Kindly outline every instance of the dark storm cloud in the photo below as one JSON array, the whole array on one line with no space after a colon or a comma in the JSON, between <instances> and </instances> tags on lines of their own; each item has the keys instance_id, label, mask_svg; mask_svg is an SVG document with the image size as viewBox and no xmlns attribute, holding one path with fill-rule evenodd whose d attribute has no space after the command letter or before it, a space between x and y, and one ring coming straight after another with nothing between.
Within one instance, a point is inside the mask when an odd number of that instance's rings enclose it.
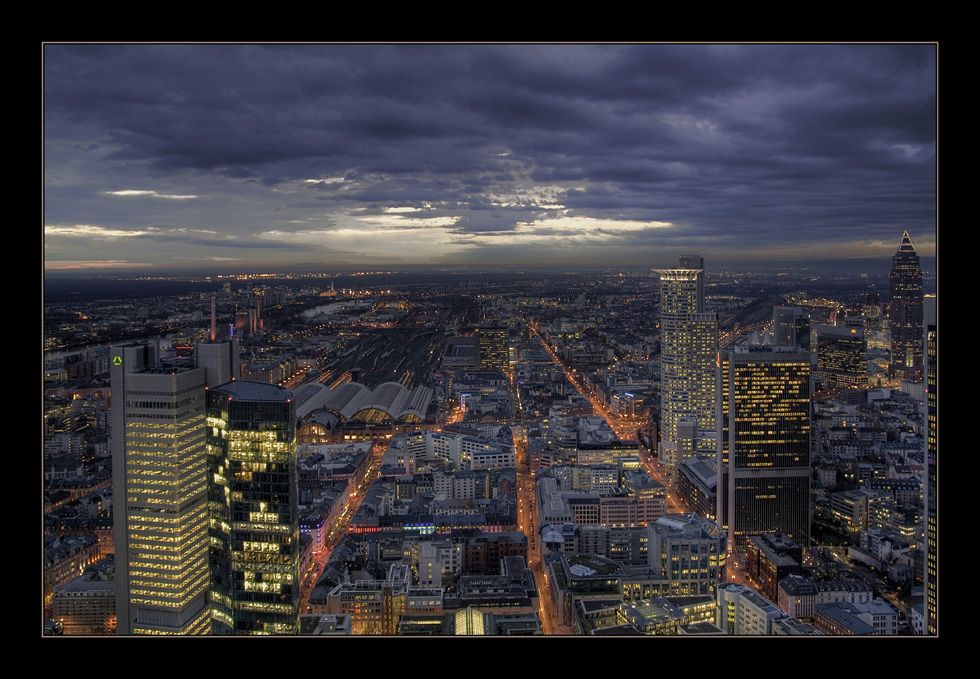
<instances>
[{"instance_id":1,"label":"dark storm cloud","mask_svg":"<svg viewBox=\"0 0 980 679\"><path fill-rule=\"evenodd\" d=\"M449 218L457 241L488 255L489 243L459 237L520 230L519 224L559 216L628 221L670 222L678 227L637 232L596 231L609 242L673 246L686 240L743 248L747 236L788 248L832 236L843 242L894 240L908 227L930 240L935 228L935 46L924 45L119 45L49 45L45 47L46 219L49 224L112 222L112 228L138 228L145 216L128 203L122 208L96 192L167 185L174 193L192 193L202 198L164 206L181 224L194 217L248 243L257 233L339 229L336 212L365 217L389 207L419 208L418 216ZM400 229L432 228L401 213ZM258 187L271 188L278 205L269 205ZM235 192L254 181L248 198ZM226 204L227 221L215 210Z\"/></svg>"}]
</instances>

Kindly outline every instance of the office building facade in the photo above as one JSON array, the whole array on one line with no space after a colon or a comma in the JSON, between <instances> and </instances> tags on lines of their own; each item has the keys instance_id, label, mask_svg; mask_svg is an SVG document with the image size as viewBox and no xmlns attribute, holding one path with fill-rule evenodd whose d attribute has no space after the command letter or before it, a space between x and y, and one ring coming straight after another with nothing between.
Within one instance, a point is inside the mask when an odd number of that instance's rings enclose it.
<instances>
[{"instance_id":1,"label":"office building facade","mask_svg":"<svg viewBox=\"0 0 980 679\"><path fill-rule=\"evenodd\" d=\"M894 256L890 277L890 300L888 313L891 336L891 373L897 378L918 381L922 380L923 354L923 279L918 256L906 231L897 252Z\"/></svg>"},{"instance_id":2,"label":"office building facade","mask_svg":"<svg viewBox=\"0 0 980 679\"><path fill-rule=\"evenodd\" d=\"M868 384L867 369L867 346L863 328L851 327L817 326L818 377L831 387L843 389L850 388L866 388Z\"/></svg>"},{"instance_id":3,"label":"office building facade","mask_svg":"<svg viewBox=\"0 0 980 679\"><path fill-rule=\"evenodd\" d=\"M718 458L727 492L719 494L719 522L727 527L730 545L743 551L748 536L766 532L782 532L799 545L809 545L810 502L811 354L780 350L771 346L745 346L719 354L719 435Z\"/></svg>"},{"instance_id":4,"label":"office building facade","mask_svg":"<svg viewBox=\"0 0 980 679\"><path fill-rule=\"evenodd\" d=\"M699 452L712 452L715 448L716 413L714 364L717 347L717 314L704 311L704 277L703 258L695 256L681 256L678 268L659 271L661 283L660 319L661 325L661 437L659 455L670 478L674 479L684 460Z\"/></svg>"},{"instance_id":5,"label":"office building facade","mask_svg":"<svg viewBox=\"0 0 980 679\"><path fill-rule=\"evenodd\" d=\"M207 399L208 502L210 514L212 633L244 635L297 634L299 630L300 581L299 576L300 555L296 473L296 419L292 391L274 385L250 382L231 382L210 390Z\"/></svg>"},{"instance_id":6,"label":"office building facade","mask_svg":"<svg viewBox=\"0 0 980 679\"><path fill-rule=\"evenodd\" d=\"M481 326L478 330L479 354L479 365L482 370L498 370L507 371L509 367L508 334L507 326Z\"/></svg>"},{"instance_id":7,"label":"office building facade","mask_svg":"<svg viewBox=\"0 0 980 679\"><path fill-rule=\"evenodd\" d=\"M801 307L793 306L775 306L773 312L773 343L778 345L793 346L798 348L802 351L810 351L810 322L809 313Z\"/></svg>"},{"instance_id":8,"label":"office building facade","mask_svg":"<svg viewBox=\"0 0 980 679\"><path fill-rule=\"evenodd\" d=\"M205 436L205 369L188 365L162 365L156 344L132 344L111 348L113 485L114 491L114 535L117 595L117 634L204 634L209 630L208 588L208 520Z\"/></svg>"},{"instance_id":9,"label":"office building facade","mask_svg":"<svg viewBox=\"0 0 980 679\"><path fill-rule=\"evenodd\" d=\"M768 599L749 587L733 583L722 583L715 588L716 602L716 624L730 635L744 636L753 635L774 635L774 623L789 616Z\"/></svg>"},{"instance_id":10,"label":"office building facade","mask_svg":"<svg viewBox=\"0 0 980 679\"><path fill-rule=\"evenodd\" d=\"M925 335L926 415L926 451L927 467L926 502L926 537L927 541L926 564L926 629L931 634L938 634L938 471L937 366L938 338L937 311L937 296L931 295L925 298L925 311L924 315Z\"/></svg>"}]
</instances>

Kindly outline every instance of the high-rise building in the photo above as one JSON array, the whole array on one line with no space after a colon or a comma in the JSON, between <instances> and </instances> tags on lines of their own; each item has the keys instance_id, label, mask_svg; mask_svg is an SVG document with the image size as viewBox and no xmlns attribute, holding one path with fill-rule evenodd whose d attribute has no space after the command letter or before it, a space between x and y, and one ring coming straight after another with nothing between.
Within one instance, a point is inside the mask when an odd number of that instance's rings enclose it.
<instances>
[{"instance_id":1,"label":"high-rise building","mask_svg":"<svg viewBox=\"0 0 980 679\"><path fill-rule=\"evenodd\" d=\"M906 231L897 252L894 256L890 277L890 289L889 318L891 337L891 372L895 377L917 381L922 380L923 340L923 279L918 256Z\"/></svg>"},{"instance_id":2,"label":"high-rise building","mask_svg":"<svg viewBox=\"0 0 980 679\"><path fill-rule=\"evenodd\" d=\"M865 321L865 328L870 334L882 331L881 305L880 296L878 293L867 293L865 303L863 309L863 314Z\"/></svg>"},{"instance_id":3,"label":"high-rise building","mask_svg":"<svg viewBox=\"0 0 980 679\"><path fill-rule=\"evenodd\" d=\"M205 634L210 627L208 600L208 522L206 457L204 440L206 368L189 365L162 365L155 344L130 344L111 348L112 434L117 630L119 634Z\"/></svg>"},{"instance_id":4,"label":"high-rise building","mask_svg":"<svg viewBox=\"0 0 980 679\"><path fill-rule=\"evenodd\" d=\"M867 346L863 328L853 327L817 326L818 373L820 378L833 387L845 389L854 387L859 388L866 388L868 383L867 370Z\"/></svg>"},{"instance_id":5,"label":"high-rise building","mask_svg":"<svg viewBox=\"0 0 980 679\"><path fill-rule=\"evenodd\" d=\"M926 536L927 542L926 565L926 597L927 629L930 634L938 634L938 504L937 500L938 472L937 366L938 335L937 316L937 296L929 295L924 301L926 400L927 429L926 444L927 474L926 494L927 516Z\"/></svg>"},{"instance_id":6,"label":"high-rise building","mask_svg":"<svg viewBox=\"0 0 980 679\"><path fill-rule=\"evenodd\" d=\"M503 326L483 326L478 329L479 351L479 361L481 369L501 370L506 371L509 366L509 356L507 342L507 328Z\"/></svg>"},{"instance_id":7,"label":"high-rise building","mask_svg":"<svg viewBox=\"0 0 980 679\"><path fill-rule=\"evenodd\" d=\"M773 346L742 346L719 354L718 389L719 402L718 451L719 468L727 491L719 493L718 522L727 528L730 546L742 550L749 535L770 532L783 533L800 545L809 545L810 507L811 354Z\"/></svg>"},{"instance_id":8,"label":"high-rise building","mask_svg":"<svg viewBox=\"0 0 980 679\"><path fill-rule=\"evenodd\" d=\"M810 322L809 313L801 307L795 306L775 306L773 310L774 325L773 330L773 343L777 345L793 346L798 347L803 351L810 351Z\"/></svg>"},{"instance_id":9,"label":"high-rise building","mask_svg":"<svg viewBox=\"0 0 980 679\"><path fill-rule=\"evenodd\" d=\"M194 362L188 360L162 361L156 344L136 343L111 348L111 383L115 398L111 413L112 429L116 602L119 634L197 634L209 631L206 451L204 439L206 387L240 377L238 344L234 342L210 342L197 345Z\"/></svg>"},{"instance_id":10,"label":"high-rise building","mask_svg":"<svg viewBox=\"0 0 980 679\"><path fill-rule=\"evenodd\" d=\"M296 472L296 418L292 391L270 384L240 381L227 383L208 391L206 428L208 485L207 492L210 515L212 633L220 634L298 634L300 597L299 563L300 555Z\"/></svg>"},{"instance_id":11,"label":"high-rise building","mask_svg":"<svg viewBox=\"0 0 980 679\"><path fill-rule=\"evenodd\" d=\"M205 379L207 386L212 387L234 380L241 379L240 347L237 340L214 342L200 342L195 349L195 355L196 365L205 369Z\"/></svg>"},{"instance_id":12,"label":"high-rise building","mask_svg":"<svg viewBox=\"0 0 980 679\"><path fill-rule=\"evenodd\" d=\"M714 452L716 446L715 359L717 348L717 314L704 310L704 259L696 256L680 256L678 268L659 271L661 283L660 317L661 329L661 427L660 458L672 480L685 460L698 452Z\"/></svg>"}]
</instances>

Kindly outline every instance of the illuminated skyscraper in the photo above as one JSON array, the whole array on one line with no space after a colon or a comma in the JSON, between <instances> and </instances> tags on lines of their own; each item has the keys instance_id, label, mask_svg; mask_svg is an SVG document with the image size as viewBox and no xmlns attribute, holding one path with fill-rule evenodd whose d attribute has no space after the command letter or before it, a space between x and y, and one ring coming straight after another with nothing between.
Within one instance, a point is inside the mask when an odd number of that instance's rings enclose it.
<instances>
[{"instance_id":1,"label":"illuminated skyscraper","mask_svg":"<svg viewBox=\"0 0 980 679\"><path fill-rule=\"evenodd\" d=\"M927 429L926 434L927 481L926 494L927 516L926 536L927 540L926 569L926 599L927 629L930 634L938 634L938 504L937 500L938 470L937 368L938 342L937 309L937 296L931 295L925 298L925 356Z\"/></svg>"},{"instance_id":2,"label":"illuminated skyscraper","mask_svg":"<svg viewBox=\"0 0 980 679\"><path fill-rule=\"evenodd\" d=\"M743 549L748 535L766 532L782 532L799 545L809 545L810 502L811 354L784 351L772 346L746 346L719 353L719 465L728 492L719 492L719 523L727 526L730 545Z\"/></svg>"},{"instance_id":3,"label":"illuminated skyscraper","mask_svg":"<svg viewBox=\"0 0 980 679\"><path fill-rule=\"evenodd\" d=\"M890 290L889 317L891 336L891 371L896 377L918 381L922 379L923 343L923 278L918 257L906 230L898 250L894 256L890 277Z\"/></svg>"},{"instance_id":4,"label":"illuminated skyscraper","mask_svg":"<svg viewBox=\"0 0 980 679\"><path fill-rule=\"evenodd\" d=\"M207 392L207 424L208 502L210 515L211 575L213 634L297 634L299 630L300 583L299 578L299 529L297 501L295 411L292 392L276 385L242 381L228 383Z\"/></svg>"},{"instance_id":5,"label":"illuminated skyscraper","mask_svg":"<svg viewBox=\"0 0 980 679\"><path fill-rule=\"evenodd\" d=\"M111 348L113 489L114 493L114 529L117 626L118 634L202 634L209 630L207 500L206 459L204 439L205 407L205 367L161 365L155 344L132 344Z\"/></svg>"},{"instance_id":6,"label":"illuminated skyscraper","mask_svg":"<svg viewBox=\"0 0 980 679\"><path fill-rule=\"evenodd\" d=\"M695 256L680 256L678 268L659 271L661 283L660 320L661 324L661 430L660 457L669 475L674 477L685 459L698 452L713 453L716 447L715 363L717 347L717 314L704 311L704 277L703 258Z\"/></svg>"},{"instance_id":7,"label":"illuminated skyscraper","mask_svg":"<svg viewBox=\"0 0 980 679\"><path fill-rule=\"evenodd\" d=\"M209 631L206 449L204 438L206 387L240 377L238 346L236 342L212 342L197 345L194 363L185 360L163 363L155 344L137 343L111 348L112 428L116 602L118 634L197 634Z\"/></svg>"},{"instance_id":8,"label":"illuminated skyscraper","mask_svg":"<svg viewBox=\"0 0 980 679\"><path fill-rule=\"evenodd\" d=\"M507 342L507 328L502 326L483 326L478 329L480 369L507 370L509 366L509 358Z\"/></svg>"}]
</instances>

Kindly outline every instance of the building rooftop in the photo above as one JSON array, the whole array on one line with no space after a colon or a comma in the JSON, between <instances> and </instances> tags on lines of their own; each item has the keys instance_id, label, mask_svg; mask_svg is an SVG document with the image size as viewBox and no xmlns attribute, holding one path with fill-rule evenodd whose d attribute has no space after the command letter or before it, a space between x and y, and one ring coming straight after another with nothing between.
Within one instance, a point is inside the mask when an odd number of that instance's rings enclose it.
<instances>
[{"instance_id":1,"label":"building rooftop","mask_svg":"<svg viewBox=\"0 0 980 679\"><path fill-rule=\"evenodd\" d=\"M284 402L292 400L294 394L291 390L272 384L247 381L232 381L219 386L214 389L227 394L234 400L251 401L280 401Z\"/></svg>"}]
</instances>

